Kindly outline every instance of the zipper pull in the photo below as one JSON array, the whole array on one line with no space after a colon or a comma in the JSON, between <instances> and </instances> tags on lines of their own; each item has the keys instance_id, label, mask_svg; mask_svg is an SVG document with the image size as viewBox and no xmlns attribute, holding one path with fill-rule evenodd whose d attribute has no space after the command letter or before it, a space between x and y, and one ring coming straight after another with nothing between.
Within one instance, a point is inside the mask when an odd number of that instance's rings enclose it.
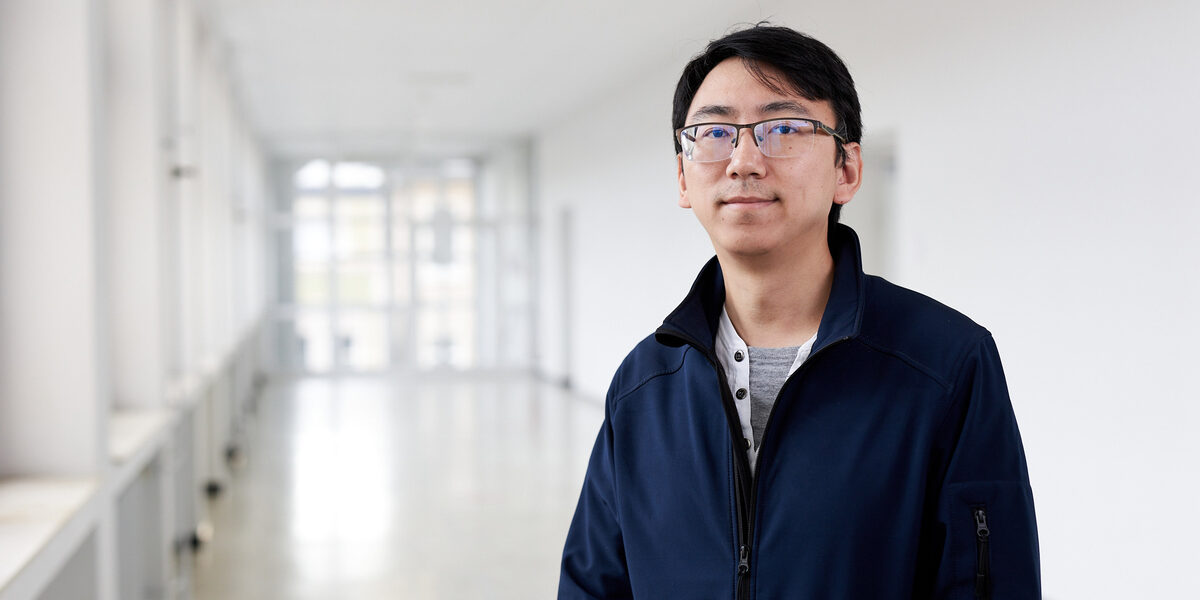
<instances>
[{"instance_id":1,"label":"zipper pull","mask_svg":"<svg viewBox=\"0 0 1200 600\"><path fill-rule=\"evenodd\" d=\"M982 507L973 508L973 514L976 526L977 545L977 558L975 584L975 598L987 600L991 598L990 589L990 563L989 540L990 531L987 522L986 510Z\"/></svg>"},{"instance_id":2,"label":"zipper pull","mask_svg":"<svg viewBox=\"0 0 1200 600\"><path fill-rule=\"evenodd\" d=\"M749 563L748 548L744 545L740 546L738 570L739 575L744 575L748 573L749 569Z\"/></svg>"},{"instance_id":3,"label":"zipper pull","mask_svg":"<svg viewBox=\"0 0 1200 600\"><path fill-rule=\"evenodd\" d=\"M977 537L981 540L986 540L990 533L987 523L986 514L985 510L982 508L976 508L974 511L974 515L976 526Z\"/></svg>"}]
</instances>

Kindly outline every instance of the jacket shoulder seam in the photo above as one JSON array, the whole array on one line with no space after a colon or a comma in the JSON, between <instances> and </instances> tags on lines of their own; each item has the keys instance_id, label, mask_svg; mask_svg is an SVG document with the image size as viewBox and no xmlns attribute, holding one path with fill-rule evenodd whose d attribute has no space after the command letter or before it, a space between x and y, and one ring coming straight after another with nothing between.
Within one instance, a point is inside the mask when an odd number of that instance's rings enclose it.
<instances>
[{"instance_id":1,"label":"jacket shoulder seam","mask_svg":"<svg viewBox=\"0 0 1200 600\"><path fill-rule=\"evenodd\" d=\"M647 375L627 390L619 393L615 396L612 402L612 408L614 416L619 409L620 403L627 397L631 395L647 384L651 381L659 377L676 373L682 368L685 359L688 352L692 351L692 347L687 347L680 355L678 363L673 366L658 370Z\"/></svg>"},{"instance_id":2,"label":"jacket shoulder seam","mask_svg":"<svg viewBox=\"0 0 1200 600\"><path fill-rule=\"evenodd\" d=\"M970 344L966 345L966 349L959 358L954 367L955 380L950 391L951 395L958 389L963 377L963 370L964 366L971 356L978 352L980 347L987 339L991 338L991 333L985 330L983 333L972 340ZM952 399L952 404L957 403L958 397Z\"/></svg>"},{"instance_id":3,"label":"jacket shoulder seam","mask_svg":"<svg viewBox=\"0 0 1200 600\"><path fill-rule=\"evenodd\" d=\"M978 336L969 344L956 363L953 371L956 375L955 382L947 392L947 405L943 417L940 421L939 425L939 429L946 427L948 422L954 414L954 410L962 399L962 394L953 393L958 389L959 381L961 379L963 366L972 354L976 352L983 341L991 337L991 333L986 330Z\"/></svg>"},{"instance_id":4,"label":"jacket shoulder seam","mask_svg":"<svg viewBox=\"0 0 1200 600\"><path fill-rule=\"evenodd\" d=\"M898 359L937 383L946 393L952 393L956 383L948 380L926 365L905 353L878 344L866 337L861 336L857 339L865 345L875 350ZM979 335L969 343L965 345L968 350L962 353L951 370L950 374L956 374L961 367L963 362L971 353L981 340L990 335L985 331Z\"/></svg>"}]
</instances>

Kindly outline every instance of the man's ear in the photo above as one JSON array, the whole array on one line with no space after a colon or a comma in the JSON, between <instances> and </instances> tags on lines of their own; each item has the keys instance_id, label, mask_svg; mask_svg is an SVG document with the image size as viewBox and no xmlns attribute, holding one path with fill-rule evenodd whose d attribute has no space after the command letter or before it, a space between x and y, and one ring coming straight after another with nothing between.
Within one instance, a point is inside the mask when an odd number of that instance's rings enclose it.
<instances>
[{"instance_id":1,"label":"man's ear","mask_svg":"<svg viewBox=\"0 0 1200 600\"><path fill-rule=\"evenodd\" d=\"M690 201L687 197L687 189L683 167L683 160L682 153L677 153L677 176L679 188L679 196L678 205L682 208L688 209L692 208Z\"/></svg>"},{"instance_id":2,"label":"man's ear","mask_svg":"<svg viewBox=\"0 0 1200 600\"><path fill-rule=\"evenodd\" d=\"M838 180L834 200L836 204L844 205L850 202L861 185L862 181L862 171L863 165L862 160L861 147L859 143L848 143L843 146L845 154L843 162L838 171Z\"/></svg>"}]
</instances>

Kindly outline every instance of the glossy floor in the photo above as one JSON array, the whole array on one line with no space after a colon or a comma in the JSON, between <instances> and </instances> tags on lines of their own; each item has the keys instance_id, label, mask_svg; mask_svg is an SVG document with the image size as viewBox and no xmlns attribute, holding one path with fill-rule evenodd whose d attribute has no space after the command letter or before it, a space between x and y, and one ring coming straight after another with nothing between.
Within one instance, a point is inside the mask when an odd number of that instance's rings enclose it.
<instances>
[{"instance_id":1,"label":"glossy floor","mask_svg":"<svg viewBox=\"0 0 1200 600\"><path fill-rule=\"evenodd\" d=\"M560 554L602 412L600 404L524 378L472 376L303 379L268 385L248 426L246 452L225 493L209 505L215 535L196 557L194 578L198 600L329 599L508 599L553 598L556 590Z\"/></svg>"}]
</instances>

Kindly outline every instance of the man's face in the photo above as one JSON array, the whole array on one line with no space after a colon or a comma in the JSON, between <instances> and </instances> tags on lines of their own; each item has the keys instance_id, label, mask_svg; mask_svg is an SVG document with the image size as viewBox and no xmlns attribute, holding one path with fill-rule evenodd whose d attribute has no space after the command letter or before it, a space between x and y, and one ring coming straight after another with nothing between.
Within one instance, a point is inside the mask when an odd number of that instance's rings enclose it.
<instances>
[{"instance_id":1,"label":"man's face","mask_svg":"<svg viewBox=\"0 0 1200 600\"><path fill-rule=\"evenodd\" d=\"M847 157L842 166L836 164L836 137L818 133L812 148L802 156L791 158L766 157L756 146L751 129L741 129L739 142L728 160L704 163L691 162L681 155L677 157L681 208L691 208L711 238L719 257L733 256L750 257L771 254L798 255L826 245L827 221L832 202L846 204L859 187L861 170L860 147L855 143L845 144ZM813 101L788 92L776 92L763 85L744 65L740 58L730 58L717 65L705 78L690 105L685 125L704 122L749 123L771 118L807 117L834 127L838 125L828 101ZM763 67L768 75L785 82L772 68Z\"/></svg>"}]
</instances>

